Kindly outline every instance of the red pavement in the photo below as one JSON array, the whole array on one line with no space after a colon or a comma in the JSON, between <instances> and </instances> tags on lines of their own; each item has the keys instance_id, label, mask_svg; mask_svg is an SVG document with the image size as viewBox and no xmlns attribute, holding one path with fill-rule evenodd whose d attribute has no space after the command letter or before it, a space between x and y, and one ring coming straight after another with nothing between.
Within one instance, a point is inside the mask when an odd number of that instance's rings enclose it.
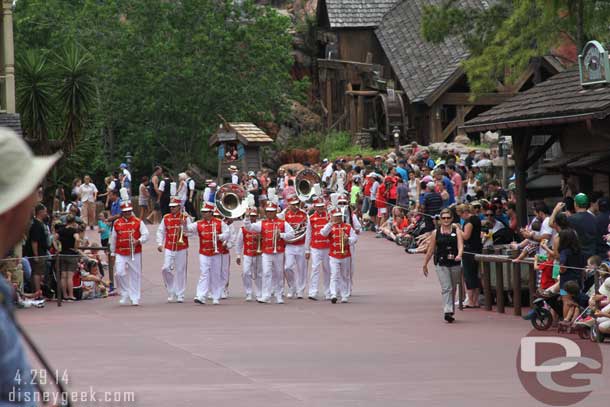
<instances>
[{"instance_id":1,"label":"red pavement","mask_svg":"<svg viewBox=\"0 0 610 407\"><path fill-rule=\"evenodd\" d=\"M64 304L60 309L53 302L42 310L29 309L18 312L19 317L56 369L70 375L69 390L121 391L135 393L136 403L113 404L129 406L241 406L256 407L315 406L384 407L425 406L537 406L541 404L527 394L520 384L516 371L516 356L521 338L529 332L530 324L517 317L479 310L458 311L456 324L448 325L442 319L440 289L434 272L426 279L421 275L422 255L407 255L397 246L368 232L357 245L357 266L354 293L350 303L333 305L326 301L287 300L285 305L244 303L239 267L233 264L231 275L231 298L218 306L199 306L192 303L198 273L196 248L192 247L189 254L188 303L168 305L160 274L161 256L152 240L145 247L143 295L140 307L119 307L117 298ZM610 391L606 373L604 389L595 392L578 406L610 400ZM602 345L606 361L610 360L610 345ZM80 405L114 405L84 403Z\"/></svg>"}]
</instances>

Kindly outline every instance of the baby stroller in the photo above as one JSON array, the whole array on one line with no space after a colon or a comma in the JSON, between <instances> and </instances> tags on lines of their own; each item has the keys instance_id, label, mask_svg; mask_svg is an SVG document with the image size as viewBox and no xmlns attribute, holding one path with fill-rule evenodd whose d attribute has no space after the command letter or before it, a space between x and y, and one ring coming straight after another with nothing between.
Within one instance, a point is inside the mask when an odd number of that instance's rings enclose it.
<instances>
[{"instance_id":1,"label":"baby stroller","mask_svg":"<svg viewBox=\"0 0 610 407\"><path fill-rule=\"evenodd\" d=\"M535 329L541 331L548 330L553 325L553 319L551 309L555 311L559 318L563 318L563 305L559 294L554 294L550 296L541 296L534 300L530 322ZM590 308L588 307L583 310L573 322L563 321L559 322L558 327L558 333L577 333L581 339L587 339L591 335L589 327L580 323L583 320L590 314Z\"/></svg>"},{"instance_id":2,"label":"baby stroller","mask_svg":"<svg viewBox=\"0 0 610 407\"><path fill-rule=\"evenodd\" d=\"M408 253L408 249L413 249L417 248L417 240L416 238L425 233L425 224L423 216L419 215L416 222L411 224L406 230L406 234L402 237L397 240L397 244L403 246Z\"/></svg>"}]
</instances>

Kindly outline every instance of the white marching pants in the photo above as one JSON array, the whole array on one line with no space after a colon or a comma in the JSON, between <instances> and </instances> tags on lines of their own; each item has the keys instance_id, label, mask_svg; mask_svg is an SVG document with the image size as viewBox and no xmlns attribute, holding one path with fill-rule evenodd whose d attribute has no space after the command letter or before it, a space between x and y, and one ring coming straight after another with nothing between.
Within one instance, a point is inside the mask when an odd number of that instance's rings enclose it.
<instances>
[{"instance_id":1,"label":"white marching pants","mask_svg":"<svg viewBox=\"0 0 610 407\"><path fill-rule=\"evenodd\" d=\"M329 258L331 274L330 281L330 291L331 297L336 297L339 293L343 299L349 298L349 293L347 284L343 283L348 280L350 267L351 257L349 257L342 259L338 259L331 257Z\"/></svg>"},{"instance_id":2,"label":"white marching pants","mask_svg":"<svg viewBox=\"0 0 610 407\"><path fill-rule=\"evenodd\" d=\"M270 254L262 253L262 267L263 271L262 280L262 299L266 301L270 299L272 293L274 293L277 299L282 299L282 292L284 281L283 275L284 267L284 253Z\"/></svg>"},{"instance_id":3,"label":"white marching pants","mask_svg":"<svg viewBox=\"0 0 610 407\"><path fill-rule=\"evenodd\" d=\"M196 298L204 301L208 292L210 292L213 300L219 300L224 286L221 273L221 255L219 254L211 256L206 256L201 254L199 255L200 265L200 275L196 292Z\"/></svg>"},{"instance_id":4,"label":"white marching pants","mask_svg":"<svg viewBox=\"0 0 610 407\"><path fill-rule=\"evenodd\" d=\"M169 295L175 295L179 297L183 297L185 292L187 275L187 264L188 250L184 249L179 251L173 251L166 249L164 251L164 262L162 268L162 275L165 286ZM171 268L172 262L174 266L174 270L172 272Z\"/></svg>"},{"instance_id":5,"label":"white marching pants","mask_svg":"<svg viewBox=\"0 0 610 407\"><path fill-rule=\"evenodd\" d=\"M134 255L134 260L131 260L131 256L116 255L115 266L115 275L117 284L122 298L128 298L133 302L139 302L141 293L141 282L142 256L141 252Z\"/></svg>"},{"instance_id":6,"label":"white marching pants","mask_svg":"<svg viewBox=\"0 0 610 407\"><path fill-rule=\"evenodd\" d=\"M254 294L256 297L260 297L262 293L262 281L263 277L262 260L262 256L248 256L244 255L243 260L243 266L242 279L246 295L251 295L253 292L253 285L254 287Z\"/></svg>"},{"instance_id":7,"label":"white marching pants","mask_svg":"<svg viewBox=\"0 0 610 407\"><path fill-rule=\"evenodd\" d=\"M230 274L230 265L231 259L230 254L221 254L221 272L222 284L222 288L228 287Z\"/></svg>"},{"instance_id":8,"label":"white marching pants","mask_svg":"<svg viewBox=\"0 0 610 407\"><path fill-rule=\"evenodd\" d=\"M313 297L317 297L320 275L320 271L322 271L323 290L325 296L330 296L330 272L329 253L329 249L319 249L311 248L311 257L312 265L310 282L309 287L309 296Z\"/></svg>"},{"instance_id":9,"label":"white marching pants","mask_svg":"<svg viewBox=\"0 0 610 407\"><path fill-rule=\"evenodd\" d=\"M350 260L348 276L347 281L346 279L345 284L347 284L347 289L350 295L351 295L352 291L354 274L355 272L355 260L354 262L355 254L355 245L350 245L350 255L351 253Z\"/></svg>"},{"instance_id":10,"label":"white marching pants","mask_svg":"<svg viewBox=\"0 0 610 407\"><path fill-rule=\"evenodd\" d=\"M286 244L285 261L286 278L289 292L302 295L305 290L307 282L307 262L305 256L305 245L296 245Z\"/></svg>"}]
</instances>

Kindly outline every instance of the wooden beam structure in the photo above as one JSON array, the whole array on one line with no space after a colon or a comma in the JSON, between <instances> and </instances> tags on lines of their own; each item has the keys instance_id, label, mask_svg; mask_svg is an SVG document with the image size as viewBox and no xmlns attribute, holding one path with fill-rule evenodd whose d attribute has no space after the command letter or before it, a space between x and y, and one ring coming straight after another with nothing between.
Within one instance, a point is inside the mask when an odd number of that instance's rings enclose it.
<instances>
[{"instance_id":1,"label":"wooden beam structure","mask_svg":"<svg viewBox=\"0 0 610 407\"><path fill-rule=\"evenodd\" d=\"M507 100L517 94L512 92L504 93L488 93L480 96L473 100L471 100L472 93L462 92L449 92L441 96L439 100L442 105L470 105L474 106L479 105L483 105L492 106L497 105Z\"/></svg>"},{"instance_id":2,"label":"wooden beam structure","mask_svg":"<svg viewBox=\"0 0 610 407\"><path fill-rule=\"evenodd\" d=\"M516 176L517 213L518 224L522 226L527 226L527 201L526 196L527 174L527 161L532 138L532 132L531 128L524 128L514 132L512 136Z\"/></svg>"},{"instance_id":3,"label":"wooden beam structure","mask_svg":"<svg viewBox=\"0 0 610 407\"><path fill-rule=\"evenodd\" d=\"M457 128L463 125L465 120L465 116L475 107L471 105L472 106L457 106L456 111L456 117L443 129L442 138L443 141L446 140L449 135Z\"/></svg>"}]
</instances>

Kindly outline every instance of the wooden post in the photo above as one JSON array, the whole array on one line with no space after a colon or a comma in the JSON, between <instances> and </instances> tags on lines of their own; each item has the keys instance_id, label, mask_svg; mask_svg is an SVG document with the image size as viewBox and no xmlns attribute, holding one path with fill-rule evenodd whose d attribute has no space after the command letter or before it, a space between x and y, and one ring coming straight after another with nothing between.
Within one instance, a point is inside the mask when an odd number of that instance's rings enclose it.
<instances>
[{"instance_id":1,"label":"wooden post","mask_svg":"<svg viewBox=\"0 0 610 407\"><path fill-rule=\"evenodd\" d=\"M357 111L357 132L361 132L364 127L364 96L360 95L358 96Z\"/></svg>"},{"instance_id":2,"label":"wooden post","mask_svg":"<svg viewBox=\"0 0 610 407\"><path fill-rule=\"evenodd\" d=\"M438 103L434 103L429 110L429 123L430 141L431 143L444 141L442 139L443 132L441 120L441 105Z\"/></svg>"},{"instance_id":3,"label":"wooden post","mask_svg":"<svg viewBox=\"0 0 610 407\"><path fill-rule=\"evenodd\" d=\"M504 280L502 263L497 263L495 268L496 272L496 291L497 313L505 313L504 288Z\"/></svg>"},{"instance_id":4,"label":"wooden post","mask_svg":"<svg viewBox=\"0 0 610 407\"><path fill-rule=\"evenodd\" d=\"M529 264L528 267L528 281L529 297L529 301L530 307L534 306L533 302L536 291L536 270L533 265L534 264Z\"/></svg>"},{"instance_id":5,"label":"wooden post","mask_svg":"<svg viewBox=\"0 0 610 407\"><path fill-rule=\"evenodd\" d=\"M512 278L513 292L513 297L514 315L521 317L522 313L521 306L522 308L521 299L521 268L520 263L512 263ZM507 263L510 265L511 263Z\"/></svg>"},{"instance_id":6,"label":"wooden post","mask_svg":"<svg viewBox=\"0 0 610 407\"><path fill-rule=\"evenodd\" d=\"M333 123L333 116L332 85L331 80L327 75L326 84L326 107L328 111L327 116L327 128L331 127Z\"/></svg>"},{"instance_id":7,"label":"wooden post","mask_svg":"<svg viewBox=\"0 0 610 407\"><path fill-rule=\"evenodd\" d=\"M527 199L526 195L527 173L527 159L532 137L531 133L528 128L524 131L512 135L514 155L516 179L517 216L519 225L524 226L527 224Z\"/></svg>"},{"instance_id":8,"label":"wooden post","mask_svg":"<svg viewBox=\"0 0 610 407\"><path fill-rule=\"evenodd\" d=\"M490 263L485 261L480 262L481 265L482 279L485 301L485 306L486 310L491 311L492 309L492 303L493 299L491 289L490 267Z\"/></svg>"}]
</instances>

